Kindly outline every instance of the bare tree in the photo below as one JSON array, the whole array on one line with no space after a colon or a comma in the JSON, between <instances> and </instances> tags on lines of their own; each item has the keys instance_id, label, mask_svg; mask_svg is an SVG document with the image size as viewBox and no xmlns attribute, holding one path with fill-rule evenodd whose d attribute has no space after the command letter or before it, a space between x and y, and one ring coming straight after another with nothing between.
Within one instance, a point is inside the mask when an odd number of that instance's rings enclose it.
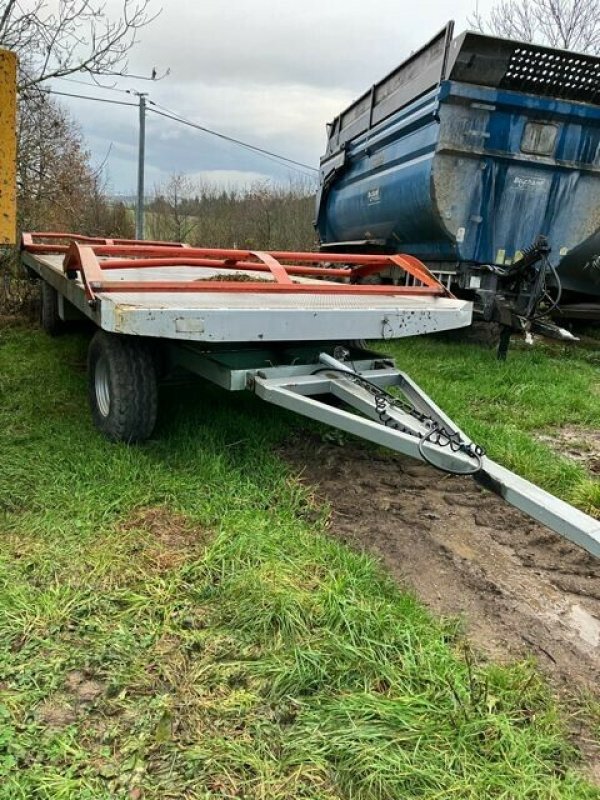
<instances>
[{"instance_id":1,"label":"bare tree","mask_svg":"<svg viewBox=\"0 0 600 800\"><path fill-rule=\"evenodd\" d=\"M157 187L154 198L148 206L146 217L149 237L159 239L174 239L201 246L226 247L238 247L252 249L274 249L311 250L316 246L316 240L313 226L315 185L311 182L294 182L286 186L275 186L262 182L243 188L224 188L205 182L195 182L180 175L175 175L161 187Z\"/></svg>"},{"instance_id":2,"label":"bare tree","mask_svg":"<svg viewBox=\"0 0 600 800\"><path fill-rule=\"evenodd\" d=\"M17 173L19 229L64 228L76 225L79 210L83 204L82 199L91 187L92 173L79 131L62 107L44 95L40 94L20 104L17 133L19 158Z\"/></svg>"},{"instance_id":3,"label":"bare tree","mask_svg":"<svg viewBox=\"0 0 600 800\"><path fill-rule=\"evenodd\" d=\"M197 226L197 218L189 213L189 198L193 196L195 189L194 185L184 174L173 174L164 187L155 187L155 195L148 221L151 238L171 240L179 242L189 242Z\"/></svg>"},{"instance_id":4,"label":"bare tree","mask_svg":"<svg viewBox=\"0 0 600 800\"><path fill-rule=\"evenodd\" d=\"M47 230L74 231L87 234L129 238L133 237L133 216L123 205L110 202L103 182L101 170L93 166L79 129L63 107L43 93L35 92L19 105L17 133L19 157L17 167L17 202L19 230ZM14 248L0 249L0 312L13 311L26 307L32 296L32 288L23 278Z\"/></svg>"},{"instance_id":5,"label":"bare tree","mask_svg":"<svg viewBox=\"0 0 600 800\"><path fill-rule=\"evenodd\" d=\"M108 201L99 171L93 168L78 128L62 108L40 88L45 81L79 72L86 74L97 81L100 76L127 74L127 58L140 30L156 17L150 5L159 0L120 0L120 11L110 15L104 0L0 0L0 47L15 51L19 58L18 158L17 170L18 229L65 230L131 236L131 216L123 206L118 207ZM31 294L17 269L15 251L9 248L0 252L0 308L18 308Z\"/></svg>"},{"instance_id":6,"label":"bare tree","mask_svg":"<svg viewBox=\"0 0 600 800\"><path fill-rule=\"evenodd\" d=\"M20 230L57 230L81 232L91 235L122 236L129 238L133 235L132 219L125 221L123 211L108 200L101 168L94 167L78 126L60 104L41 93L20 105L17 133L20 156L17 167L18 224Z\"/></svg>"},{"instance_id":7,"label":"bare tree","mask_svg":"<svg viewBox=\"0 0 600 800\"><path fill-rule=\"evenodd\" d=\"M499 0L487 16L477 10L469 21L470 25L484 32L488 32L501 36L581 52L600 54L600 0Z\"/></svg>"},{"instance_id":8,"label":"bare tree","mask_svg":"<svg viewBox=\"0 0 600 800\"><path fill-rule=\"evenodd\" d=\"M101 0L0 0L0 47L12 50L18 54L21 66L20 91L30 89L49 79L62 77L78 72L86 73L91 76L126 74L128 53L136 41L139 31L158 15L150 10L151 0L122 0L121 13L114 17L109 16Z\"/></svg>"}]
</instances>

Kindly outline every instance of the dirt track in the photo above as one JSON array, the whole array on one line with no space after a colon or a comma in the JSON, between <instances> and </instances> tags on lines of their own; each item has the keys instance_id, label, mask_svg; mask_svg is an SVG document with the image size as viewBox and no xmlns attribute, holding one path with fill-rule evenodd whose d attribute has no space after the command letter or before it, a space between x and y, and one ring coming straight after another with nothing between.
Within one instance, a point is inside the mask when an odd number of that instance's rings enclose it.
<instances>
[{"instance_id":1,"label":"dirt track","mask_svg":"<svg viewBox=\"0 0 600 800\"><path fill-rule=\"evenodd\" d=\"M533 654L541 667L563 686L597 689L600 672L600 562L531 520L467 478L448 476L408 459L379 455L372 449L348 443L341 447L324 443L316 437L299 437L285 447L284 456L332 507L331 533L379 558L394 577L409 587L436 613L463 616L470 639L484 652L497 660Z\"/></svg>"}]
</instances>

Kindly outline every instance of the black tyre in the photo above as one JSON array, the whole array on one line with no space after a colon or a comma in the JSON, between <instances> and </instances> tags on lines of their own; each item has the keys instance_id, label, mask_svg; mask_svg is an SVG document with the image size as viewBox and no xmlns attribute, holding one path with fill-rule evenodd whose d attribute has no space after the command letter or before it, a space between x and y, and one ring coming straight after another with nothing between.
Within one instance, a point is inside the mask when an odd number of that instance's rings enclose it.
<instances>
[{"instance_id":1,"label":"black tyre","mask_svg":"<svg viewBox=\"0 0 600 800\"><path fill-rule=\"evenodd\" d=\"M45 280L40 280L40 321L43 329L49 336L56 336L61 334L65 328L65 324L59 315L58 304L58 292L49 284Z\"/></svg>"},{"instance_id":2,"label":"black tyre","mask_svg":"<svg viewBox=\"0 0 600 800\"><path fill-rule=\"evenodd\" d=\"M139 339L98 331L91 341L88 352L88 377L89 399L93 419L97 428L111 441L135 442L147 439L152 433L156 422L158 397L157 377L154 358L147 343Z\"/></svg>"}]
</instances>

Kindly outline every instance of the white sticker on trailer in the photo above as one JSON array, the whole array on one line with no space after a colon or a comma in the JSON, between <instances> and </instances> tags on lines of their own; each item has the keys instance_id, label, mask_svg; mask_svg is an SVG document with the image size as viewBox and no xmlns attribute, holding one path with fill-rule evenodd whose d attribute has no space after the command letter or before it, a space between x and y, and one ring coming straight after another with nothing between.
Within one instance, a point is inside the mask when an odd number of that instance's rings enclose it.
<instances>
[{"instance_id":1,"label":"white sticker on trailer","mask_svg":"<svg viewBox=\"0 0 600 800\"><path fill-rule=\"evenodd\" d=\"M205 327L204 318L197 318L179 317L175 319L175 328L176 332L181 333L200 334L204 333Z\"/></svg>"},{"instance_id":2,"label":"white sticker on trailer","mask_svg":"<svg viewBox=\"0 0 600 800\"><path fill-rule=\"evenodd\" d=\"M513 180L513 184L518 190L525 191L540 191L545 189L550 184L546 178L536 177L532 177L525 175L516 175Z\"/></svg>"}]
</instances>

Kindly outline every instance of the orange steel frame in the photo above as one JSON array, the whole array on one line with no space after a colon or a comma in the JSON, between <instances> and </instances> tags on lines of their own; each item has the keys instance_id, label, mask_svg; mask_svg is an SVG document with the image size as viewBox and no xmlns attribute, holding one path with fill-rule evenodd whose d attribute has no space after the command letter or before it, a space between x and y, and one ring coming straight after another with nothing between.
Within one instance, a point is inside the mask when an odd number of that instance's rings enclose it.
<instances>
[{"instance_id":1,"label":"orange steel frame","mask_svg":"<svg viewBox=\"0 0 600 800\"><path fill-rule=\"evenodd\" d=\"M197 292L325 294L408 296L453 296L434 276L421 261L411 255L331 254L306 252L258 251L193 247L179 243L98 238L55 232L23 233L21 247L26 252L39 255L64 254L63 269L68 278L81 277L88 301L93 303L100 292ZM204 269L263 272L271 276L273 282L199 279L190 281L110 280L105 275L113 270L161 268L188 267ZM401 286L361 284L357 281L393 266L398 267L416 279L420 285ZM294 277L342 279L345 283L296 283ZM331 264L343 264L332 268Z\"/></svg>"}]
</instances>

